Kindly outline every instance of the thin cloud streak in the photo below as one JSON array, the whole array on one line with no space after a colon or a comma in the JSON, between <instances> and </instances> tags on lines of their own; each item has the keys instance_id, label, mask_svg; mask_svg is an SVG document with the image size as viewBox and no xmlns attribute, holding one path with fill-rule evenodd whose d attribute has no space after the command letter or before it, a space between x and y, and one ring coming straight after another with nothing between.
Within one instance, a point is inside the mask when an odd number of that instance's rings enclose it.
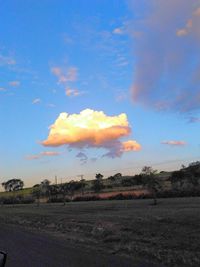
<instances>
[{"instance_id":1,"label":"thin cloud streak","mask_svg":"<svg viewBox=\"0 0 200 267\"><path fill-rule=\"evenodd\" d=\"M162 141L161 144L173 146L185 146L187 143L184 141L171 140L169 141Z\"/></svg>"},{"instance_id":2,"label":"thin cloud streak","mask_svg":"<svg viewBox=\"0 0 200 267\"><path fill-rule=\"evenodd\" d=\"M20 85L20 81L12 81L8 83L10 84L9 85L12 87L16 87Z\"/></svg>"},{"instance_id":3,"label":"thin cloud streak","mask_svg":"<svg viewBox=\"0 0 200 267\"><path fill-rule=\"evenodd\" d=\"M45 151L41 152L39 154L31 155L30 155L25 158L28 160L34 160L39 159L43 157L46 157L57 156L61 154L59 152L51 151Z\"/></svg>"},{"instance_id":4,"label":"thin cloud streak","mask_svg":"<svg viewBox=\"0 0 200 267\"><path fill-rule=\"evenodd\" d=\"M189 123L199 123L200 121L200 117L190 117L188 120Z\"/></svg>"},{"instance_id":5,"label":"thin cloud streak","mask_svg":"<svg viewBox=\"0 0 200 267\"><path fill-rule=\"evenodd\" d=\"M41 103L41 99L39 98L37 98L33 100L32 103L32 104L36 105L34 104L38 104Z\"/></svg>"}]
</instances>

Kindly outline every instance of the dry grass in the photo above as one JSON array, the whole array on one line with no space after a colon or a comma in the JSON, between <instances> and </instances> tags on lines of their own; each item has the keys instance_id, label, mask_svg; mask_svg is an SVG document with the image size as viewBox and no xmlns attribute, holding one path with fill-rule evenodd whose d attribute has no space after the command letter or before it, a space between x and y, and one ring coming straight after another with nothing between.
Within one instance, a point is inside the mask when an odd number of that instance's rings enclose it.
<instances>
[{"instance_id":1,"label":"dry grass","mask_svg":"<svg viewBox=\"0 0 200 267\"><path fill-rule=\"evenodd\" d=\"M18 224L39 230L44 230L54 234L59 234L64 238L88 245L94 245L111 253L124 254L129 254L139 259L145 259L150 261L164 264L166 266L200 266L200 198L181 198L177 199L160 199L158 206L152 206L150 200L109 201L89 202L69 203L65 206L58 204L44 204L39 207L29 205L17 206L13 207L9 206L0 207L0 220L9 223Z\"/></svg>"}]
</instances>

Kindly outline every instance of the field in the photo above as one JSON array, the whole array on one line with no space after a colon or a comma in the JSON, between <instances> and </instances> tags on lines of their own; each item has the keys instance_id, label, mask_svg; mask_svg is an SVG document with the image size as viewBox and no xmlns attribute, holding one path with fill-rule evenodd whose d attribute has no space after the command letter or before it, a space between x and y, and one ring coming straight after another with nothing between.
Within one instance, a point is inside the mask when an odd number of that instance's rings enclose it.
<instances>
[{"instance_id":1,"label":"field","mask_svg":"<svg viewBox=\"0 0 200 267\"><path fill-rule=\"evenodd\" d=\"M200 266L200 198L159 199L157 206L151 205L152 200L101 201L95 202L74 202L68 203L64 206L61 204L43 204L38 207L35 205L26 205L4 206L0 207L0 219L1 223L20 225L26 228L48 233L50 235L56 235L72 242L76 242L85 246L97 246L100 250L119 255L130 255L137 260L145 260L149 262L161 264L164 266Z\"/></svg>"}]
</instances>

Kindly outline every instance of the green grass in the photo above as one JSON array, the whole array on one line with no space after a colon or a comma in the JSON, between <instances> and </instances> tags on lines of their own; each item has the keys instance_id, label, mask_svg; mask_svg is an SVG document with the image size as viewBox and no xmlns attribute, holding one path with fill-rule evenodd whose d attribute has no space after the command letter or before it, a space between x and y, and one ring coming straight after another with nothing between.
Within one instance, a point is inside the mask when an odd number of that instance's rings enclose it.
<instances>
[{"instance_id":1,"label":"green grass","mask_svg":"<svg viewBox=\"0 0 200 267\"><path fill-rule=\"evenodd\" d=\"M62 237L76 242L98 247L113 254L125 254L133 256L135 259L144 260L157 263L162 263L166 266L172 266L191 267L200 266L200 198L179 198L175 199L159 199L159 203L156 207L151 205L152 200L109 201L69 203L64 206L61 204L44 204L39 207L35 205L30 205L2 206L0 209L0 221L25 226L33 229L46 231L50 234L52 233L62 235Z\"/></svg>"},{"instance_id":2,"label":"green grass","mask_svg":"<svg viewBox=\"0 0 200 267\"><path fill-rule=\"evenodd\" d=\"M17 196L27 196L31 195L32 191L32 188L25 188L23 189L18 191L12 192L0 192L0 197L4 197Z\"/></svg>"}]
</instances>

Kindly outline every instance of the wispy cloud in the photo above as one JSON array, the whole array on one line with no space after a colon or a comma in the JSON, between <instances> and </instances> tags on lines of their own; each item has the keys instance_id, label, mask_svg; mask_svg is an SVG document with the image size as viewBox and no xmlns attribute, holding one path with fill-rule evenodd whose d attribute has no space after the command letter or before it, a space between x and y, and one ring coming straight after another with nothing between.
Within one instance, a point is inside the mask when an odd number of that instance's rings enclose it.
<instances>
[{"instance_id":1,"label":"wispy cloud","mask_svg":"<svg viewBox=\"0 0 200 267\"><path fill-rule=\"evenodd\" d=\"M200 122L200 117L190 117L188 120L189 123L196 123Z\"/></svg>"},{"instance_id":2,"label":"wispy cloud","mask_svg":"<svg viewBox=\"0 0 200 267\"><path fill-rule=\"evenodd\" d=\"M61 67L56 66L51 68L51 72L58 78L58 82L61 83L73 82L77 80L78 73L78 69L75 67L71 67L67 68Z\"/></svg>"},{"instance_id":3,"label":"wispy cloud","mask_svg":"<svg viewBox=\"0 0 200 267\"><path fill-rule=\"evenodd\" d=\"M121 102L127 100L129 94L125 91L118 91L118 93L115 98L117 102Z\"/></svg>"},{"instance_id":4,"label":"wispy cloud","mask_svg":"<svg viewBox=\"0 0 200 267\"><path fill-rule=\"evenodd\" d=\"M47 106L48 107L52 108L56 107L56 105L52 103L48 103Z\"/></svg>"},{"instance_id":5,"label":"wispy cloud","mask_svg":"<svg viewBox=\"0 0 200 267\"><path fill-rule=\"evenodd\" d=\"M10 86L15 87L19 86L20 85L20 81L10 81L9 84Z\"/></svg>"},{"instance_id":6,"label":"wispy cloud","mask_svg":"<svg viewBox=\"0 0 200 267\"><path fill-rule=\"evenodd\" d=\"M25 158L28 160L34 160L39 159L43 157L46 157L57 156L61 154L59 152L51 151L45 151L41 152L39 154L31 155L30 155Z\"/></svg>"},{"instance_id":7,"label":"wispy cloud","mask_svg":"<svg viewBox=\"0 0 200 267\"><path fill-rule=\"evenodd\" d=\"M69 88L66 88L65 92L66 96L71 97L75 97L80 96L87 93L85 92L87 91L80 91L77 89L72 89L68 87Z\"/></svg>"},{"instance_id":8,"label":"wispy cloud","mask_svg":"<svg viewBox=\"0 0 200 267\"><path fill-rule=\"evenodd\" d=\"M141 146L136 141L132 140L126 142L122 142L119 140L123 137L129 136L131 132L131 129L128 122L126 114L123 113L119 115L115 116L107 116L104 112L100 111L95 111L90 109L86 109L78 114L74 114L70 115L66 113L61 113L53 125L50 126L50 130L48 138L41 143L45 146L55 147L59 146L66 145L71 148L103 148L109 151L104 155L112 158L116 157L120 157L124 152L131 151L137 151L141 149Z\"/></svg>"},{"instance_id":9,"label":"wispy cloud","mask_svg":"<svg viewBox=\"0 0 200 267\"><path fill-rule=\"evenodd\" d=\"M76 155L77 159L78 157L81 163L82 164L86 164L88 160L88 156L84 153L82 152L80 152Z\"/></svg>"},{"instance_id":10,"label":"wispy cloud","mask_svg":"<svg viewBox=\"0 0 200 267\"><path fill-rule=\"evenodd\" d=\"M161 144L173 146L185 146L187 143L184 141L171 140L169 141L162 141Z\"/></svg>"},{"instance_id":11,"label":"wispy cloud","mask_svg":"<svg viewBox=\"0 0 200 267\"><path fill-rule=\"evenodd\" d=\"M65 92L67 96L79 96L79 91L76 89L74 89L66 88Z\"/></svg>"},{"instance_id":12,"label":"wispy cloud","mask_svg":"<svg viewBox=\"0 0 200 267\"><path fill-rule=\"evenodd\" d=\"M117 27L119 28L115 28L113 31L113 34L122 35L124 32L122 27Z\"/></svg>"},{"instance_id":13,"label":"wispy cloud","mask_svg":"<svg viewBox=\"0 0 200 267\"><path fill-rule=\"evenodd\" d=\"M33 100L32 103L32 104L36 105L34 104L38 104L41 103L41 99L39 98L37 98Z\"/></svg>"},{"instance_id":14,"label":"wispy cloud","mask_svg":"<svg viewBox=\"0 0 200 267\"><path fill-rule=\"evenodd\" d=\"M200 16L199 14L200 2L196 0L161 0L157 1L149 0L144 0L140 1L131 1L135 19L132 23L131 33L133 38L133 46L136 60L134 72L134 82L132 88L133 101L160 110L166 110L182 112L189 112L200 109L200 91L199 87L200 79L200 44ZM140 32L140 35L134 35L133 32Z\"/></svg>"},{"instance_id":15,"label":"wispy cloud","mask_svg":"<svg viewBox=\"0 0 200 267\"><path fill-rule=\"evenodd\" d=\"M10 66L11 65L15 65L16 63L15 59L9 56L5 56L1 54L0 55L0 66L6 66L6 65Z\"/></svg>"}]
</instances>

